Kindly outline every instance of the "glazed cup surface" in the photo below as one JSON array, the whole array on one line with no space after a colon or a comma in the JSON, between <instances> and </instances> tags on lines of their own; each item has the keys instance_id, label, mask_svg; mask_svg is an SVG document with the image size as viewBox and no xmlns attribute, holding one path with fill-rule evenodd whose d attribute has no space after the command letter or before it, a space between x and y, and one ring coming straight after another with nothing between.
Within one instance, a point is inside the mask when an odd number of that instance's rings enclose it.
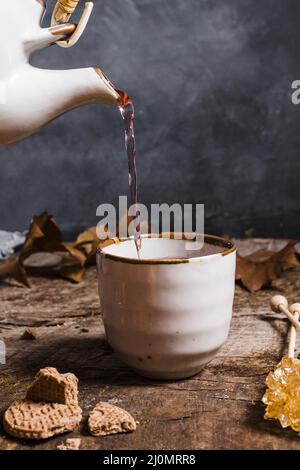
<instances>
[{"instance_id":1,"label":"glazed cup surface","mask_svg":"<svg viewBox=\"0 0 300 470\"><path fill-rule=\"evenodd\" d=\"M205 242L223 247L223 252L196 258L182 259L185 252L185 240L143 237L142 260L137 259L134 241L129 239L115 243L115 240L98 250L97 258L100 300L107 340L123 361L138 373L147 377L161 379L182 379L198 373L216 354L227 338L231 322L235 283L236 250L232 243L217 237L205 236Z\"/></svg>"}]
</instances>

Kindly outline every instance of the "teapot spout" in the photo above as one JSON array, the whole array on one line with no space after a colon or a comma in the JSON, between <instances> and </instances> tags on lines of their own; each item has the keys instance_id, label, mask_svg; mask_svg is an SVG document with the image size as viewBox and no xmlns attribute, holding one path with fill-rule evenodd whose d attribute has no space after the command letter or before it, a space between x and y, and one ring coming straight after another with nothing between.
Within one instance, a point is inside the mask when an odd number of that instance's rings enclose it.
<instances>
[{"instance_id":1,"label":"teapot spout","mask_svg":"<svg viewBox=\"0 0 300 470\"><path fill-rule=\"evenodd\" d=\"M113 105L117 107L123 104L122 96L117 92L112 84L98 68L93 68L66 70L48 70L36 68L26 64L21 73L16 76L15 80L8 81L5 87L5 99L0 107L0 145L10 145L31 135L59 116L80 106L93 103Z\"/></svg>"},{"instance_id":2,"label":"teapot spout","mask_svg":"<svg viewBox=\"0 0 300 470\"><path fill-rule=\"evenodd\" d=\"M111 82L98 67L91 67L82 69L74 69L59 71L35 69L40 74L42 79L46 82L49 90L51 89L53 108L58 109L58 114L62 114L70 110L86 104L91 104L96 103L117 106L121 106L123 102L122 97Z\"/></svg>"},{"instance_id":3,"label":"teapot spout","mask_svg":"<svg viewBox=\"0 0 300 470\"><path fill-rule=\"evenodd\" d=\"M106 90L105 96L103 96L103 104L108 104L117 106L121 106L123 103L123 98L116 89L112 83L102 71L99 67L94 67L94 69L98 76L99 76L103 86L105 87L105 92Z\"/></svg>"}]
</instances>

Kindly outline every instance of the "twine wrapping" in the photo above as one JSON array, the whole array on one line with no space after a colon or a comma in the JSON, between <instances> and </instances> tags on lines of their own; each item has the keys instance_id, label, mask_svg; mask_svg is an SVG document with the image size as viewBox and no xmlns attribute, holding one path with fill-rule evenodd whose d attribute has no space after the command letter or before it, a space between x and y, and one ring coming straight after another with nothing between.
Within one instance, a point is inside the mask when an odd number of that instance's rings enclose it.
<instances>
[{"instance_id":1,"label":"twine wrapping","mask_svg":"<svg viewBox=\"0 0 300 470\"><path fill-rule=\"evenodd\" d=\"M57 5L56 3L54 14L54 18L57 23L64 23L68 21L74 12L80 0L58 0Z\"/></svg>"}]
</instances>

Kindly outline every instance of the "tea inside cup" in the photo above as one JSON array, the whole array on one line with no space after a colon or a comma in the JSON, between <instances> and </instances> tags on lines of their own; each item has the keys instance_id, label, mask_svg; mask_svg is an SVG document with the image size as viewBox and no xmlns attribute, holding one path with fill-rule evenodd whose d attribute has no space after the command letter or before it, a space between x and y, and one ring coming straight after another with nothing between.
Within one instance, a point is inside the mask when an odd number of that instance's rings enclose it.
<instances>
[{"instance_id":1,"label":"tea inside cup","mask_svg":"<svg viewBox=\"0 0 300 470\"><path fill-rule=\"evenodd\" d=\"M218 254L226 251L232 248L232 242L228 241L213 236L207 237L185 236L182 234L173 234L163 236L159 235L147 234L142 236L142 245L138 254L133 238L121 239L115 238L108 242L105 247L101 249L102 254L114 257L135 260L142 262L145 261L187 261L190 259Z\"/></svg>"}]
</instances>

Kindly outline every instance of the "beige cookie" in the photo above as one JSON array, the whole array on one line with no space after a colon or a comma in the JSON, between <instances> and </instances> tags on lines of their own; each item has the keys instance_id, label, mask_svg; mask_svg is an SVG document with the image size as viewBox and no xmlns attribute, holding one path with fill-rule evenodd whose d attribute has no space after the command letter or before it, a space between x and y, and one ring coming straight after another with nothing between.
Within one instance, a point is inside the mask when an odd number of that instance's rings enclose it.
<instances>
[{"instance_id":1,"label":"beige cookie","mask_svg":"<svg viewBox=\"0 0 300 470\"><path fill-rule=\"evenodd\" d=\"M7 433L17 438L34 439L45 439L55 435L74 430L79 424L82 418L82 409L73 405L66 405L54 403L38 403L28 400L21 400L13 403L4 414L3 423L4 428Z\"/></svg>"},{"instance_id":2,"label":"beige cookie","mask_svg":"<svg viewBox=\"0 0 300 470\"><path fill-rule=\"evenodd\" d=\"M112 434L132 432L136 430L136 423L133 417L126 411L116 406L112 405L108 403L98 403L93 410L89 414L88 424L90 431L93 436L104 436Z\"/></svg>"},{"instance_id":3,"label":"beige cookie","mask_svg":"<svg viewBox=\"0 0 300 470\"><path fill-rule=\"evenodd\" d=\"M47 367L39 371L34 380L27 390L26 399L38 402L50 402L78 406L78 380L75 375L71 373L61 374L55 368Z\"/></svg>"}]
</instances>

